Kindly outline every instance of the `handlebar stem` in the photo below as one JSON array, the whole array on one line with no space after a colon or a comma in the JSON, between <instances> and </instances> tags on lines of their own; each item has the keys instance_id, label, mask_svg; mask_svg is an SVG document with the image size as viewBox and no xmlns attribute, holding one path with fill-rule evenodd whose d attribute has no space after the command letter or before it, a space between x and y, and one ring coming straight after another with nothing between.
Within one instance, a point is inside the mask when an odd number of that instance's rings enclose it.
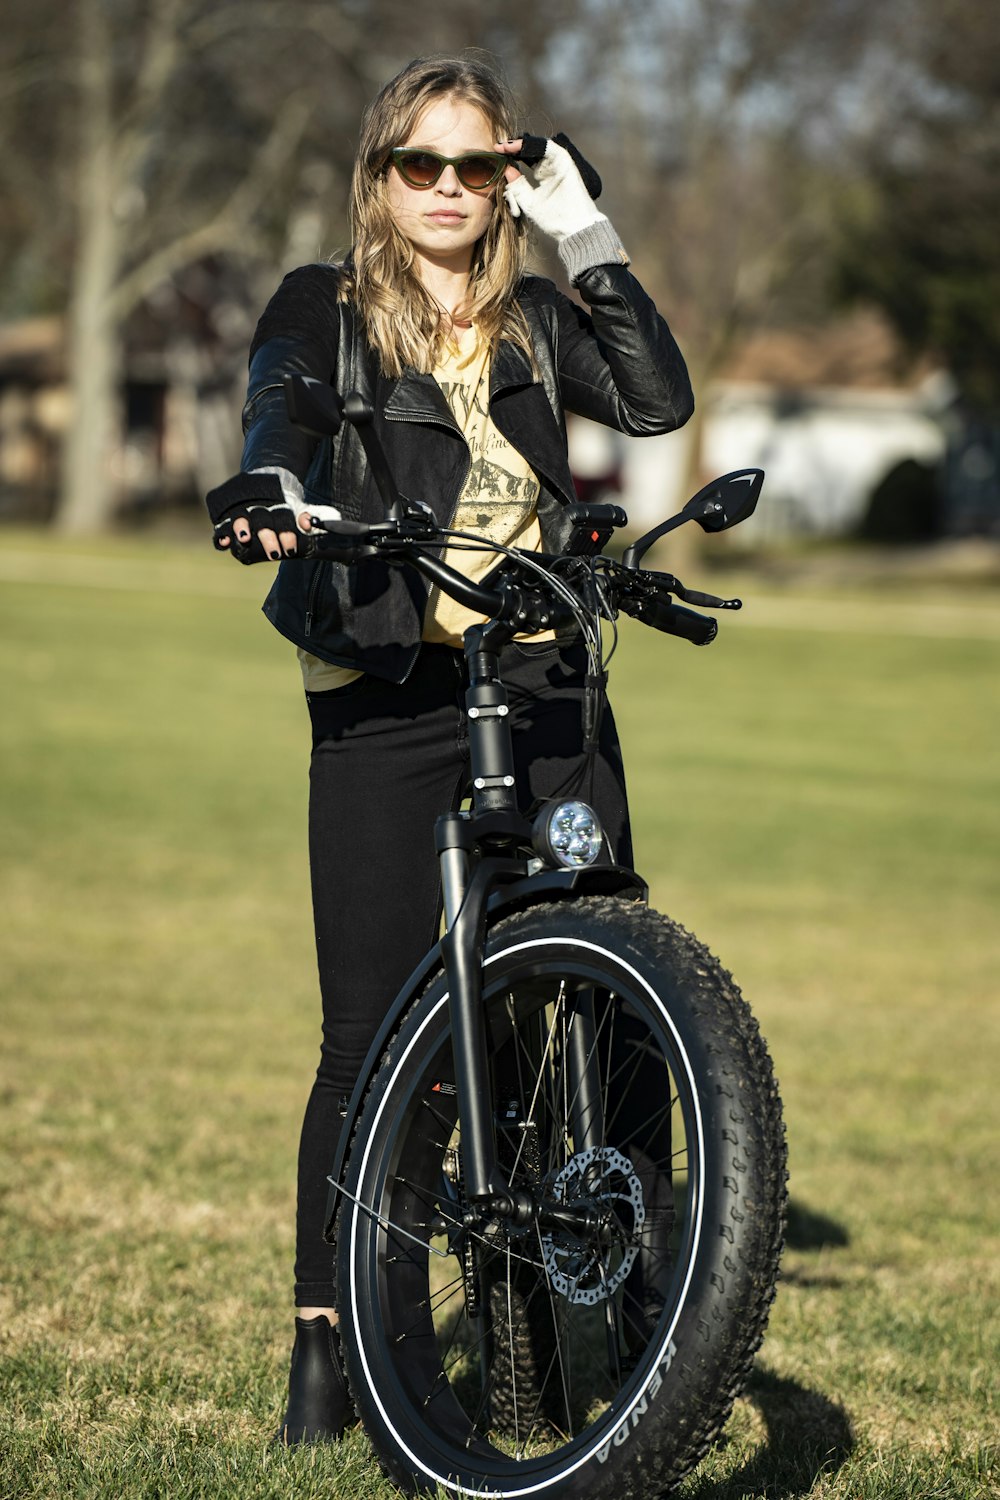
<instances>
[{"instance_id":1,"label":"handlebar stem","mask_svg":"<svg viewBox=\"0 0 1000 1500\"><path fill-rule=\"evenodd\" d=\"M517 814L515 772L507 692L500 678L499 652L514 634L509 626L496 621L470 627L463 635L469 682L465 697L469 729L473 814L500 811Z\"/></svg>"}]
</instances>

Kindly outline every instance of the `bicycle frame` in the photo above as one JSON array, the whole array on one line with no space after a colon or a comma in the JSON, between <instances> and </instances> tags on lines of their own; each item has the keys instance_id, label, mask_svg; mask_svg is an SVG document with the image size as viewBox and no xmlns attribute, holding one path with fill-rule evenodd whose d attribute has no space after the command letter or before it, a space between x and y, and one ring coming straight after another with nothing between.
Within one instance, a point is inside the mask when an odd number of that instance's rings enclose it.
<instances>
[{"instance_id":1,"label":"bicycle frame","mask_svg":"<svg viewBox=\"0 0 1000 1500\"><path fill-rule=\"evenodd\" d=\"M326 1236L331 1239L348 1147L369 1080L401 1014L432 973L442 965L447 979L462 1146L464 1190L473 1216L525 1219L536 1212L543 1224L557 1206L529 1203L513 1192L497 1164L487 1044L482 997L483 953L488 927L510 908L571 897L585 891L647 900L647 885L632 870L610 865L530 872L528 856L517 849L530 844L531 825L517 805L513 748L507 693L500 676L500 653L517 631L496 620L467 629L463 640L469 681L465 697L470 753L471 809L442 814L436 821L435 836L441 872L445 920L445 934L403 987L372 1047L348 1106L330 1177ZM570 1026L570 1076L582 1141L599 1127L592 1005Z\"/></svg>"},{"instance_id":2,"label":"bicycle frame","mask_svg":"<svg viewBox=\"0 0 1000 1500\"><path fill-rule=\"evenodd\" d=\"M722 530L752 512L763 475L749 470L722 477L618 559L603 554L604 533L625 520L580 508L570 540L557 556L494 546L508 560L479 583L444 562L441 544L486 545L479 535L439 525L426 505L399 497L373 433L371 408L354 394L342 402L321 384L310 431L333 431L340 411L356 426L386 507L385 518L369 523L332 518L314 548L348 564L374 556L414 567L485 622L465 632L465 722L471 759L471 799L435 822L446 929L390 1007L354 1087L333 1163L326 1238L338 1241L335 1270L347 1372L359 1411L388 1474L403 1485L511 1497L667 1489L687 1472L723 1425L762 1335L776 1279L783 1227L785 1151L778 1094L765 1044L731 977L693 936L659 913L639 908L646 890L631 870L591 863L599 853L588 814L554 815L596 767L607 660L603 625L624 613L700 647L715 638L717 620L679 608L674 599L721 610L741 607L639 566L648 545L686 520ZM580 767L537 817L518 805L510 707L499 667L504 646L566 620L586 650Z\"/></svg>"}]
</instances>

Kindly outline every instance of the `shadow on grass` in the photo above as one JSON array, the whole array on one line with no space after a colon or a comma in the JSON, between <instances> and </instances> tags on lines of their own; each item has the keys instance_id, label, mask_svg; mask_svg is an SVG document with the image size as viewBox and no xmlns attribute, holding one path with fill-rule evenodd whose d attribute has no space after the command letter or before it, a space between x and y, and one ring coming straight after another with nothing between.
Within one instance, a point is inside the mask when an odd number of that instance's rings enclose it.
<instances>
[{"instance_id":1,"label":"shadow on grass","mask_svg":"<svg viewBox=\"0 0 1000 1500\"><path fill-rule=\"evenodd\" d=\"M786 1246L791 1249L805 1251L846 1247L850 1241L846 1229L832 1218L808 1207L799 1200L790 1199L788 1204L787 1213Z\"/></svg>"},{"instance_id":2,"label":"shadow on grass","mask_svg":"<svg viewBox=\"0 0 1000 1500\"><path fill-rule=\"evenodd\" d=\"M793 1380L782 1378L759 1368L754 1372L745 1395L762 1416L768 1433L765 1441L749 1461L725 1479L695 1480L684 1492L685 1500L737 1500L741 1497L765 1497L769 1500L792 1500L809 1494L821 1474L834 1474L851 1455L855 1442L849 1417L843 1406Z\"/></svg>"},{"instance_id":3,"label":"shadow on grass","mask_svg":"<svg viewBox=\"0 0 1000 1500\"><path fill-rule=\"evenodd\" d=\"M800 1201L790 1199L787 1210L786 1249L807 1253L842 1248L850 1243L848 1232L840 1223L826 1215L810 1208ZM843 1278L836 1270L828 1267L815 1271L805 1266L786 1266L782 1270L782 1279L790 1284L812 1288L837 1288L843 1284Z\"/></svg>"}]
</instances>

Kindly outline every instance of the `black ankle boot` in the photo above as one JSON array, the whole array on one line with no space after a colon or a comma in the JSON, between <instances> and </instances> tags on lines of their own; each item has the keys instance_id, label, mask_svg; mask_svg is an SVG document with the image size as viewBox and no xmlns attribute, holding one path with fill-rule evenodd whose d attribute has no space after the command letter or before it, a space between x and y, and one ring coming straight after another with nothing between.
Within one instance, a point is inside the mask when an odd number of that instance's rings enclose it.
<instances>
[{"instance_id":1,"label":"black ankle boot","mask_svg":"<svg viewBox=\"0 0 1000 1500\"><path fill-rule=\"evenodd\" d=\"M327 1318L321 1315L309 1320L295 1318L296 1334L291 1356L288 1406L280 1429L275 1435L275 1440L286 1445L338 1440L354 1414L348 1391L335 1331Z\"/></svg>"}]
</instances>

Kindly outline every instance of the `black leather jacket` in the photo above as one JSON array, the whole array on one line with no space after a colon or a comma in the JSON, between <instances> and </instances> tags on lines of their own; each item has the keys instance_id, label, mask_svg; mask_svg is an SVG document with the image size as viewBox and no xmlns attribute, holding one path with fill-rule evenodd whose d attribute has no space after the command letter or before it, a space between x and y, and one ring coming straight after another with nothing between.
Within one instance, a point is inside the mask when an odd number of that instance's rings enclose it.
<instances>
[{"instance_id":1,"label":"black leather jacket","mask_svg":"<svg viewBox=\"0 0 1000 1500\"><path fill-rule=\"evenodd\" d=\"M355 430L346 422L334 440L317 442L288 423L281 377L295 371L333 382L341 393L359 390L374 404L376 430L402 494L428 504L443 525L451 520L469 468L468 447L433 377L408 370L397 380L382 374L349 303L337 301L340 269L327 263L302 267L285 278L261 318L251 348L249 388L244 413L243 471L277 464L303 479L307 501L335 504L347 518L378 519L383 510ZM489 404L494 424L531 465L540 483L538 511L544 550L559 552L569 536L564 507L575 499L566 448L565 412L574 412L630 435L662 434L684 424L694 407L685 364L669 329L637 281L624 266L602 265L585 273L578 285L591 317L544 278L525 276L517 295L531 331L537 376L522 349L502 341L491 363ZM391 568L376 558L355 566L308 558L282 562L263 609L280 633L325 660L401 683L408 676L419 652L427 585L412 569Z\"/></svg>"}]
</instances>

